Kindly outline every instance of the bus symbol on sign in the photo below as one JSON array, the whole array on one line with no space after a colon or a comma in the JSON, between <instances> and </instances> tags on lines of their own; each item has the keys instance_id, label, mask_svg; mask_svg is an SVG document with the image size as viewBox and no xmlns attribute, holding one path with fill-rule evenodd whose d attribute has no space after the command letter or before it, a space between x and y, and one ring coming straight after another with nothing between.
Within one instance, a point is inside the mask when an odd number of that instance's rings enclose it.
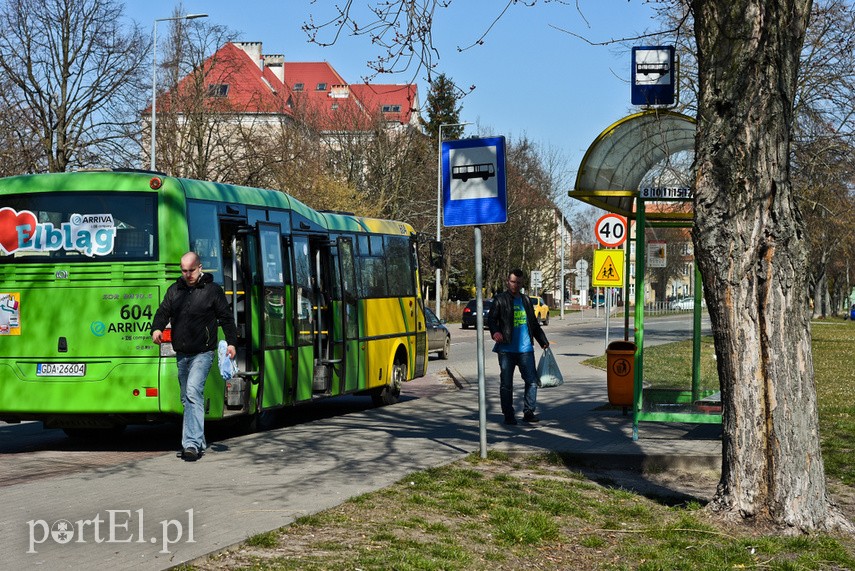
<instances>
[{"instance_id":1,"label":"bus symbol on sign","mask_svg":"<svg viewBox=\"0 0 855 571\"><path fill-rule=\"evenodd\" d=\"M452 167L452 178L462 180L463 182L467 182L469 178L480 178L485 181L491 177L495 176L495 167L493 163L480 163L482 164L466 165L456 165Z\"/></svg>"}]
</instances>

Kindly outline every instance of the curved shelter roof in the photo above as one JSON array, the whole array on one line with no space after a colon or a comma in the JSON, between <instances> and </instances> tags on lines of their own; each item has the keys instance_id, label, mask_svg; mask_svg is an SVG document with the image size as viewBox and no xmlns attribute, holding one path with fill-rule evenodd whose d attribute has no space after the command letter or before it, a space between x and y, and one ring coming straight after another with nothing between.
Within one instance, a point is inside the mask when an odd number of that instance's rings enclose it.
<instances>
[{"instance_id":1,"label":"curved shelter roof","mask_svg":"<svg viewBox=\"0 0 855 571\"><path fill-rule=\"evenodd\" d=\"M659 110L648 110L625 117L611 125L598 136L588 149L581 163L574 188L568 195L603 209L633 218L635 199L638 195L639 187L646 174L664 159L676 153L694 149L696 122L693 118L676 112Z\"/></svg>"}]
</instances>

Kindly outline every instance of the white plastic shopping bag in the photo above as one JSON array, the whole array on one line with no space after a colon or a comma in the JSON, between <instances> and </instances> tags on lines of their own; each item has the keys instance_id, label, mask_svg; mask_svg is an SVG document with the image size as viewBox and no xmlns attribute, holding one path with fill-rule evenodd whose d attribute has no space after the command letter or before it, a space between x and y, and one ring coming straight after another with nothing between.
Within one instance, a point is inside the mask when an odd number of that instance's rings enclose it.
<instances>
[{"instance_id":1,"label":"white plastic shopping bag","mask_svg":"<svg viewBox=\"0 0 855 571\"><path fill-rule=\"evenodd\" d=\"M550 348L546 348L543 352L538 363L537 370L538 376L540 381L539 386L544 388L561 386L564 381L554 356Z\"/></svg>"},{"instance_id":2,"label":"white plastic shopping bag","mask_svg":"<svg viewBox=\"0 0 855 571\"><path fill-rule=\"evenodd\" d=\"M234 359L230 358L227 353L228 343L224 340L220 340L218 344L218 363L221 374L224 380L228 380L234 377L238 372L236 363L235 363Z\"/></svg>"}]
</instances>

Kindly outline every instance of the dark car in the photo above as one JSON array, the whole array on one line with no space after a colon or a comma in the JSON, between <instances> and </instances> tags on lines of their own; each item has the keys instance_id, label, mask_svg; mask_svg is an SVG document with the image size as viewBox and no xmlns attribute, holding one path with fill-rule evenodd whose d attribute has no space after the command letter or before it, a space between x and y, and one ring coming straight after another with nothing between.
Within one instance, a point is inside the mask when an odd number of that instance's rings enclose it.
<instances>
[{"instance_id":1,"label":"dark car","mask_svg":"<svg viewBox=\"0 0 855 571\"><path fill-rule=\"evenodd\" d=\"M466 329L470 327L475 327L477 322L476 299L470 299L463 311L462 318L462 328ZM488 326L487 321L487 317L492 304L492 299L483 299L483 323L484 327Z\"/></svg>"},{"instance_id":2,"label":"dark car","mask_svg":"<svg viewBox=\"0 0 855 571\"><path fill-rule=\"evenodd\" d=\"M855 320L855 304L853 304L850 309L850 318L851 320Z\"/></svg>"},{"instance_id":3,"label":"dark car","mask_svg":"<svg viewBox=\"0 0 855 571\"><path fill-rule=\"evenodd\" d=\"M448 359L450 350L450 332L446 327L429 308L425 307L425 311L427 335L428 337L429 352L438 352L440 359Z\"/></svg>"}]
</instances>

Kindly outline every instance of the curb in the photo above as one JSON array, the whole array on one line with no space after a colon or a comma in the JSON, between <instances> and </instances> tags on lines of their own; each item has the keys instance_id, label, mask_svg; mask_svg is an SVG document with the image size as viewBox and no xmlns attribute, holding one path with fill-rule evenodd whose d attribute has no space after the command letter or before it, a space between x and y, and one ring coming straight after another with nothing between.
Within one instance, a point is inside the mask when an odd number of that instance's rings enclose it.
<instances>
[{"instance_id":1,"label":"curb","mask_svg":"<svg viewBox=\"0 0 855 571\"><path fill-rule=\"evenodd\" d=\"M644 472L687 471L702 469L709 470L717 470L721 468L721 456L700 455L653 454L635 453L625 454L586 452L576 452L555 450L568 464L592 468L605 469L633 470Z\"/></svg>"},{"instance_id":2,"label":"curb","mask_svg":"<svg viewBox=\"0 0 855 571\"><path fill-rule=\"evenodd\" d=\"M456 369L451 367L447 367L445 371L452 380L458 389L463 389L471 387L471 382Z\"/></svg>"}]
</instances>

